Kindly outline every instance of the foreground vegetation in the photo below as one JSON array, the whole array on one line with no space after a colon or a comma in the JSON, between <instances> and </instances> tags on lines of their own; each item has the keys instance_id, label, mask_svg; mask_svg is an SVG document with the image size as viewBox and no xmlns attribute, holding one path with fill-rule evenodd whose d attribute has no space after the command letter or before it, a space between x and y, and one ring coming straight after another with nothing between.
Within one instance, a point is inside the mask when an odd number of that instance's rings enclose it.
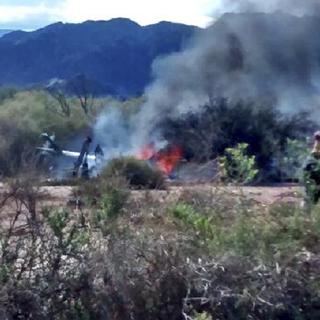
<instances>
[{"instance_id":1,"label":"foreground vegetation","mask_svg":"<svg viewBox=\"0 0 320 320\"><path fill-rule=\"evenodd\" d=\"M1 224L0 269L0 319L196 319L319 319L320 291L318 269L320 261L319 241L320 237L320 209L316 207L308 215L297 204L280 204L269 207L254 203L243 196L230 194L221 187L210 193L185 191L178 199L164 202L150 191L129 192L123 180L117 178L95 181L94 187L101 191L82 194L83 189L75 189L76 207L40 207L41 193L35 188L30 188L29 182L11 183L10 189L1 196L1 217L7 216L7 222Z\"/></svg>"},{"instance_id":2,"label":"foreground vegetation","mask_svg":"<svg viewBox=\"0 0 320 320\"><path fill-rule=\"evenodd\" d=\"M307 212L299 206L298 202L267 207L244 197L241 192L231 194L221 186L210 193L186 191L181 195L164 202L166 182L162 174L144 163L131 158L113 160L96 179L85 182L75 181L74 195L69 205L43 205L44 196L36 186L39 182L39 175L17 178L17 174L32 174L30 163L41 132L55 133L62 144L74 136L83 135L106 104L106 100L62 96L39 90L28 91L0 90L0 170L3 176L12 177L8 182L9 188L0 193L0 319L109 319L120 320L147 319L199 320L236 319L318 319L320 315L320 279L318 273L320 258L320 208L316 206ZM196 115L188 114L181 120L166 119L162 129L167 140L182 147L187 159L200 162L219 156L223 181L227 183L248 184L271 175L295 179L299 177L299 168L308 151L302 138L313 127L306 117L285 117L272 108L258 107L242 103L233 106L223 100L204 107L203 112ZM140 100L128 102L112 102L125 113L128 120L139 110Z\"/></svg>"}]
</instances>

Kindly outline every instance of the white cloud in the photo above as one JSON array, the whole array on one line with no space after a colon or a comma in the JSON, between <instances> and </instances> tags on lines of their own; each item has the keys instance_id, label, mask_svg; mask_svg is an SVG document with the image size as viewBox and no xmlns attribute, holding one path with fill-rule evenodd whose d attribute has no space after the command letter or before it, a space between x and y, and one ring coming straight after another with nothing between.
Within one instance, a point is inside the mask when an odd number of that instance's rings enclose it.
<instances>
[{"instance_id":1,"label":"white cloud","mask_svg":"<svg viewBox=\"0 0 320 320\"><path fill-rule=\"evenodd\" d=\"M96 20L103 20L115 17L126 17L136 21L141 24L145 25L159 21L165 20L200 25L205 26L210 20L209 15L207 15L207 10L210 0L161 0L157 1L143 0L137 0L133 1L127 0L108 1L104 0L66 0L62 13L64 18L64 20L78 22L89 19Z\"/></svg>"},{"instance_id":2,"label":"white cloud","mask_svg":"<svg viewBox=\"0 0 320 320\"><path fill-rule=\"evenodd\" d=\"M106 0L56 0L52 1L44 0L38 0L28 4L28 1L20 1L10 5L8 0L4 2L7 4L0 4L0 25L3 26L6 24L11 25L26 25L37 24L37 20L41 24L50 23L54 21L73 22L80 22L86 20L105 20L116 17L124 17L129 18L143 25L153 23L164 20L204 26L208 24L210 20L208 9L213 0L159 0L155 1L147 0L118 0L114 1ZM40 27L44 25L37 25Z\"/></svg>"},{"instance_id":3,"label":"white cloud","mask_svg":"<svg viewBox=\"0 0 320 320\"><path fill-rule=\"evenodd\" d=\"M48 16L49 15L54 17L59 15L61 11L60 11L58 7L49 7L43 4L38 4L40 5L29 6L25 6L17 5L19 6L0 5L0 21L1 23L10 22L16 20L23 20L26 18L31 16L44 15Z\"/></svg>"},{"instance_id":4,"label":"white cloud","mask_svg":"<svg viewBox=\"0 0 320 320\"><path fill-rule=\"evenodd\" d=\"M53 22L57 21L61 15L61 9L58 5L54 6L50 6L44 3L42 3L35 5L0 5L0 28L17 29L35 29L44 26Z\"/></svg>"}]
</instances>

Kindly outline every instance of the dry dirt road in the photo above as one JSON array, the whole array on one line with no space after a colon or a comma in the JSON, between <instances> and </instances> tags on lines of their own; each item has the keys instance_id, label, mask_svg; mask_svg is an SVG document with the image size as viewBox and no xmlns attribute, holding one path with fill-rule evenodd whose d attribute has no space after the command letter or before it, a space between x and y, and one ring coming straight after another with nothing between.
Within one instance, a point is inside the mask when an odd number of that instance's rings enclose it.
<instances>
[{"instance_id":1,"label":"dry dirt road","mask_svg":"<svg viewBox=\"0 0 320 320\"><path fill-rule=\"evenodd\" d=\"M280 202L295 202L300 201L303 197L303 189L301 186L294 184L268 186L240 187L220 186L209 184L197 184L195 185L181 185L177 186L171 185L165 190L154 190L142 191L136 190L131 192L132 197L138 199L142 197L145 197L146 193L151 197L163 201L173 201L178 199L185 192L194 192L204 194L209 194L224 193L231 197L233 196L243 196L262 204L268 205ZM70 200L74 200L73 187L69 186L46 186L40 188L39 191L43 202L48 205L66 205ZM0 195L4 194L6 191L5 185L0 185Z\"/></svg>"},{"instance_id":2,"label":"dry dirt road","mask_svg":"<svg viewBox=\"0 0 320 320\"><path fill-rule=\"evenodd\" d=\"M162 207L162 203L165 205L187 198L190 200L198 196L210 198L215 202L214 197L220 195L229 200L232 207L235 199L242 198L267 207L270 205L283 202L288 203L300 203L303 198L303 188L297 185L282 185L263 187L234 187L218 186L210 184L202 184L192 185L188 185L181 185L177 186L171 185L166 190L132 191L130 197L131 202L136 208L148 206L148 201L156 206ZM74 192L74 188L70 186L47 186L41 187L38 191L40 200L35 205L34 211L37 211L43 207L62 208L67 205L72 209L77 210L76 199ZM20 209L18 204L13 197L6 200L8 193L8 188L0 183L0 228L8 228L17 211L26 212L31 207L28 198L24 197L25 204ZM19 219L21 226L25 223L23 216L28 216L22 214Z\"/></svg>"},{"instance_id":3,"label":"dry dirt road","mask_svg":"<svg viewBox=\"0 0 320 320\"><path fill-rule=\"evenodd\" d=\"M143 198L147 194L155 200L166 201L173 201L178 199L185 192L207 194L211 194L224 193L231 197L234 196L242 196L262 204L268 205L280 202L296 202L302 200L303 196L303 189L299 185L293 184L266 186L244 187L240 187L218 186L210 184L201 184L199 185L195 185L169 186L167 190L156 190L140 191L138 190L132 191L131 196L136 199ZM64 205L74 198L73 193L73 187L65 186L58 186L56 187L41 187L40 192L43 196L44 202L48 203Z\"/></svg>"}]
</instances>

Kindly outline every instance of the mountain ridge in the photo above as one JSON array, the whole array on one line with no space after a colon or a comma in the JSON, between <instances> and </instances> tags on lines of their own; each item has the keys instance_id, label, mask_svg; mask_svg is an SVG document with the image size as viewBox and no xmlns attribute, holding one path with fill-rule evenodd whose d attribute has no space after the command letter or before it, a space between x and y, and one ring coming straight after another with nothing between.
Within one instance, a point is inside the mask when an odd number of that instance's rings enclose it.
<instances>
[{"instance_id":1,"label":"mountain ridge","mask_svg":"<svg viewBox=\"0 0 320 320\"><path fill-rule=\"evenodd\" d=\"M0 29L0 38L7 34L11 32L13 32L13 30L7 29Z\"/></svg>"},{"instance_id":2,"label":"mountain ridge","mask_svg":"<svg viewBox=\"0 0 320 320\"><path fill-rule=\"evenodd\" d=\"M47 83L51 79L56 78L69 80L81 73L96 82L100 83L101 89L106 88L105 95L110 93L123 96L129 96L141 94L146 86L150 83L152 75L151 67L154 60L160 56L176 52L182 49L198 28L197 27L163 21L152 25L142 26L131 20L123 18L117 18L107 21L86 21L79 24L63 23L59 22L31 32L21 31L15 31L4 35L0 40L0 82L13 85L22 86Z\"/></svg>"},{"instance_id":3,"label":"mountain ridge","mask_svg":"<svg viewBox=\"0 0 320 320\"><path fill-rule=\"evenodd\" d=\"M259 93L262 87L267 89L272 87L285 88L298 84L302 90L314 91L314 82L313 75L317 74L320 58L320 38L315 31L320 28L320 18L315 16L297 17L282 13L249 13L233 14L229 13L224 15L204 30L197 27L163 21L152 25L142 26L133 21L123 18L117 18L106 21L86 21L80 24L56 23L32 32L16 31L7 34L0 38L0 83L18 86L47 85L52 79L60 79L68 82L82 75L94 83L100 94L110 94L124 97L141 95L156 75L154 67L156 59L178 52L191 45L199 45L199 39L204 38L202 45L212 48L204 56L208 61L202 66L194 66L195 69L207 74L211 82L219 80L216 73L209 70L217 70L220 78L225 78L225 90L232 89L232 77L239 74L247 80L250 74L250 87L256 87ZM187 66L191 61L184 61ZM171 68L171 72L176 72ZM229 74L231 78L225 76Z\"/></svg>"}]
</instances>

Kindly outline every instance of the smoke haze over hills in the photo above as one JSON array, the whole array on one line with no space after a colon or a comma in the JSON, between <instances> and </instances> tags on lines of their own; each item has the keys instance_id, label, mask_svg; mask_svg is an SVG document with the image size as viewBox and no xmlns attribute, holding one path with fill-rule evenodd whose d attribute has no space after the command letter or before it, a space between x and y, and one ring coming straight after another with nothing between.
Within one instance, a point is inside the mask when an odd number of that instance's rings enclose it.
<instances>
[{"instance_id":1,"label":"smoke haze over hills","mask_svg":"<svg viewBox=\"0 0 320 320\"><path fill-rule=\"evenodd\" d=\"M284 112L308 111L313 112L319 107L320 85L320 36L314 31L320 29L320 18L315 16L308 16L298 17L284 13L277 12L273 14L257 13L225 14L210 27L198 34L186 50L156 61L153 66L155 80L146 93L147 101L140 114L138 127L142 136L147 139L164 117L174 118L181 117L188 112L201 112L201 107L211 99L222 97L227 99L231 102L236 102L241 100L274 105ZM307 13L312 8L317 8L316 2L310 2L309 6L303 7ZM243 2L243 9L251 2ZM274 2L275 5L281 2Z\"/></svg>"}]
</instances>

